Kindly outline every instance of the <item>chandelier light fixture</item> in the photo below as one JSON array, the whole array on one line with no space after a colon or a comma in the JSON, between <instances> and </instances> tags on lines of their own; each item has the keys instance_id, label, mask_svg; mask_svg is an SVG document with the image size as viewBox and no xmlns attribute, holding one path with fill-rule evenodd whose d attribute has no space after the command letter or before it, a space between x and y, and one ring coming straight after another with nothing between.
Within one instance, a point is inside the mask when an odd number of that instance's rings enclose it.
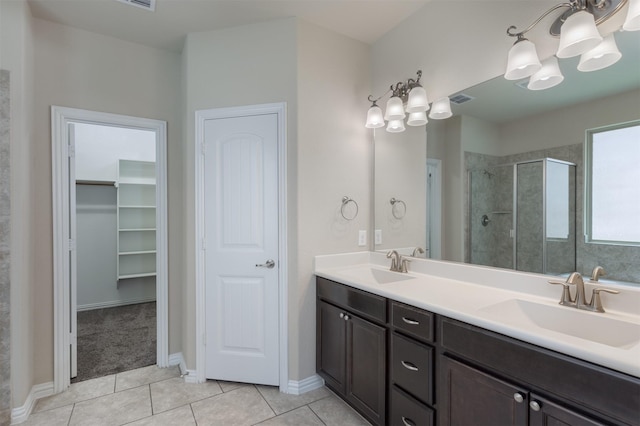
<instances>
[{"instance_id":1,"label":"chandelier light fixture","mask_svg":"<svg viewBox=\"0 0 640 426\"><path fill-rule=\"evenodd\" d=\"M616 63L622 56L617 47L613 33L603 37L598 30L597 25L607 20L628 4L627 13L622 29L626 31L640 31L640 0L571 0L570 2L557 4L546 11L524 30L520 31L514 26L507 28L507 34L517 39L508 54L507 68L504 77L509 80L518 80L530 77L528 88L532 90L543 90L561 83L564 79L559 67L557 58L566 58L580 56L578 70L585 72L600 70ZM550 35L561 37L556 55L542 62L538 56L534 43L525 38L525 34L535 27L548 15L561 8L567 8L554 22L549 29Z\"/></svg>"},{"instance_id":2,"label":"chandelier light fixture","mask_svg":"<svg viewBox=\"0 0 640 426\"><path fill-rule=\"evenodd\" d=\"M365 127L370 128L379 128L385 126L385 120L387 125L386 130L392 133L396 133L405 131L405 118L407 119L406 124L410 126L421 126L427 124L428 121L426 112L430 109L427 93L420 83L420 79L422 75L422 70L417 70L417 79L410 78L405 82L399 82L390 86L389 90L379 97L375 99L369 94L368 99L372 104L368 111ZM387 101L384 115L382 110L376 103L391 92L391 96ZM430 114L430 118L439 119L448 117ZM448 98L445 98L449 114L451 117L451 110L448 102Z\"/></svg>"}]
</instances>

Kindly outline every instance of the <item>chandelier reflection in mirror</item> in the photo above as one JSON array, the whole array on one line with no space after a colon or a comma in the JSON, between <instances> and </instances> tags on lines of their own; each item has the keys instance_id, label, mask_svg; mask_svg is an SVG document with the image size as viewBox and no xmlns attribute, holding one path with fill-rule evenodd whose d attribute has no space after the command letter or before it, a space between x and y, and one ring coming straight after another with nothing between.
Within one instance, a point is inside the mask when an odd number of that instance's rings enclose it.
<instances>
[{"instance_id":1,"label":"chandelier reflection in mirror","mask_svg":"<svg viewBox=\"0 0 640 426\"><path fill-rule=\"evenodd\" d=\"M388 122L386 130L393 133L405 131L404 119L408 118L406 124L410 126L421 126L427 124L427 112L430 108L426 92L420 83L422 71L417 70L417 79L410 78L405 82L399 82L390 86L389 90L376 99L369 95L368 99L372 104L368 111L365 127L370 128L379 128L384 126L386 121ZM433 104L428 118L443 119L452 116L449 97L437 100ZM384 115L377 102L391 92L391 96L387 102Z\"/></svg>"},{"instance_id":2,"label":"chandelier reflection in mirror","mask_svg":"<svg viewBox=\"0 0 640 426\"><path fill-rule=\"evenodd\" d=\"M622 56L616 45L614 32L603 37L598 30L597 25L604 22L622 9L628 2L627 15L621 30L634 31L640 30L640 0L572 0L571 2L557 4L545 12L524 30L517 32L516 26L510 26L507 30L507 35L517 38L508 55L507 69L504 77L509 80L518 80L530 77L528 88L532 90L540 90L549 88L561 83L564 78L558 65L558 58L567 58L580 55L578 70L585 72L600 70L616 63ZM541 63L534 44L523 36L532 29L548 15L561 8L568 9L556 19L549 29L551 35L560 37L559 47L555 55Z\"/></svg>"}]
</instances>

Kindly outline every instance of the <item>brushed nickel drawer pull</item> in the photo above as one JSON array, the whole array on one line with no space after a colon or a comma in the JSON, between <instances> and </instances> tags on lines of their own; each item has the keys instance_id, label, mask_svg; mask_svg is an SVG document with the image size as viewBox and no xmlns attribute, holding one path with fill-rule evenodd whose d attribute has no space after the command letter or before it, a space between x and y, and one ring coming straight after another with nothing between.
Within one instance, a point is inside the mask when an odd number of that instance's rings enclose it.
<instances>
[{"instance_id":1,"label":"brushed nickel drawer pull","mask_svg":"<svg viewBox=\"0 0 640 426\"><path fill-rule=\"evenodd\" d=\"M418 371L419 369L413 363L404 361L401 361L401 364L407 369L413 371Z\"/></svg>"},{"instance_id":2,"label":"brushed nickel drawer pull","mask_svg":"<svg viewBox=\"0 0 640 426\"><path fill-rule=\"evenodd\" d=\"M402 316L402 320L406 323L412 325L417 325L421 324L419 322L409 318L403 317Z\"/></svg>"},{"instance_id":3,"label":"brushed nickel drawer pull","mask_svg":"<svg viewBox=\"0 0 640 426\"><path fill-rule=\"evenodd\" d=\"M416 426L416 423L414 422L410 419L403 416L402 415L402 420L405 426Z\"/></svg>"}]
</instances>

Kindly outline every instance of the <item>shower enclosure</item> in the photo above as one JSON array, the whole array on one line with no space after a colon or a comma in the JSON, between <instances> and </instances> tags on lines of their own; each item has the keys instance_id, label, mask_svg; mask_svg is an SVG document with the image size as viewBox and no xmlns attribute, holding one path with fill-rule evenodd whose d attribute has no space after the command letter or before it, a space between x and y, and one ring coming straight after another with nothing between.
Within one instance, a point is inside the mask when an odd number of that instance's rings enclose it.
<instances>
[{"instance_id":1,"label":"shower enclosure","mask_svg":"<svg viewBox=\"0 0 640 426\"><path fill-rule=\"evenodd\" d=\"M575 215L576 193L576 164L550 158L533 160L469 170L468 174L469 196L467 259L470 263L547 274L562 274L576 271L576 219Z\"/></svg>"}]
</instances>

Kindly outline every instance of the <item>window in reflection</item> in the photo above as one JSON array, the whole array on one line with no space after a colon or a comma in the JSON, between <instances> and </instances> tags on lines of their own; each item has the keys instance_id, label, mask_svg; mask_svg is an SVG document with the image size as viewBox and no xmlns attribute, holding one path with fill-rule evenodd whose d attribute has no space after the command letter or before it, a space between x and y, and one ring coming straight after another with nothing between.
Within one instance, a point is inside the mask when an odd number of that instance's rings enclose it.
<instances>
[{"instance_id":1,"label":"window in reflection","mask_svg":"<svg viewBox=\"0 0 640 426\"><path fill-rule=\"evenodd\" d=\"M586 144L587 174L586 208L587 242L601 242L630 245L640 245L640 121L631 122L588 131Z\"/></svg>"}]
</instances>

